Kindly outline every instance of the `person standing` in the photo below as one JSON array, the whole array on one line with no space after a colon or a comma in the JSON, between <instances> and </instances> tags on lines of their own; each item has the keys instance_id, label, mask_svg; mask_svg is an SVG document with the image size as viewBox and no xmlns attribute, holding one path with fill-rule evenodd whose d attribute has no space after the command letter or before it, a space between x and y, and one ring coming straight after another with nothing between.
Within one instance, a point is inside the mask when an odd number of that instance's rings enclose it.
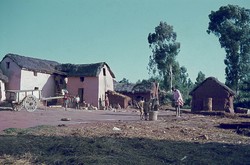
<instances>
[{"instance_id":1,"label":"person standing","mask_svg":"<svg viewBox=\"0 0 250 165\"><path fill-rule=\"evenodd\" d=\"M69 101L68 98L69 100L68 96L69 98L68 93L68 91L66 89L64 92L64 98L63 96L65 110L67 110L68 105Z\"/></svg>"},{"instance_id":2,"label":"person standing","mask_svg":"<svg viewBox=\"0 0 250 165\"><path fill-rule=\"evenodd\" d=\"M144 115L145 120L148 120L150 108L151 107L151 103L149 99L149 102L146 98L145 101L143 105L143 109Z\"/></svg>"},{"instance_id":3,"label":"person standing","mask_svg":"<svg viewBox=\"0 0 250 165\"><path fill-rule=\"evenodd\" d=\"M175 103L176 117L180 117L180 106L183 106L183 100L182 95L180 91L174 87L172 87L173 96Z\"/></svg>"},{"instance_id":4,"label":"person standing","mask_svg":"<svg viewBox=\"0 0 250 165\"><path fill-rule=\"evenodd\" d=\"M140 112L140 119L143 120L144 111L143 107L144 109L144 100L142 97L138 103L138 107Z\"/></svg>"},{"instance_id":5,"label":"person standing","mask_svg":"<svg viewBox=\"0 0 250 165\"><path fill-rule=\"evenodd\" d=\"M107 92L105 95L105 110L108 110L109 108L109 100Z\"/></svg>"},{"instance_id":6,"label":"person standing","mask_svg":"<svg viewBox=\"0 0 250 165\"><path fill-rule=\"evenodd\" d=\"M78 94L75 98L76 105L76 109L80 109L80 104L79 106L80 102L80 98Z\"/></svg>"}]
</instances>

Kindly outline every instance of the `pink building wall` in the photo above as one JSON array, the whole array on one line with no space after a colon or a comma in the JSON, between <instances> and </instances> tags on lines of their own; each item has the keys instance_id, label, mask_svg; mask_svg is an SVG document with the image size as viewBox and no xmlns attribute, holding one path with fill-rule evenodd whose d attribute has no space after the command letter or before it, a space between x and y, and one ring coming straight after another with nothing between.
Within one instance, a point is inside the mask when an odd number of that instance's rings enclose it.
<instances>
[{"instance_id":1,"label":"pink building wall","mask_svg":"<svg viewBox=\"0 0 250 165\"><path fill-rule=\"evenodd\" d=\"M21 71L21 69L16 63L12 61L13 60L9 58L5 58L1 63L1 68L4 74L5 75L7 76L9 81L6 87L6 89L16 90L20 90ZM8 67L9 65L9 69Z\"/></svg>"},{"instance_id":2,"label":"pink building wall","mask_svg":"<svg viewBox=\"0 0 250 165\"><path fill-rule=\"evenodd\" d=\"M78 91L80 87L81 88L84 89L83 98L86 102L86 103L90 103L97 107L98 103L96 100L98 100L98 94L97 96L98 91L98 87L97 89L98 83L98 78L96 77L84 77L84 81L81 81L80 77L68 77L67 88L68 92L69 90L69 95L73 95L74 96L78 95Z\"/></svg>"},{"instance_id":3,"label":"pink building wall","mask_svg":"<svg viewBox=\"0 0 250 165\"><path fill-rule=\"evenodd\" d=\"M80 77L68 77L67 87L67 91L68 89L70 95L76 96L78 94L78 90L79 88L83 88L84 90L83 100L85 100L85 102L93 105L97 107L100 107L100 102L99 100L100 98L103 103L105 98L105 92L108 90L112 90L112 92L114 88L113 85L113 78L110 73L106 65L104 65L99 74L97 77L84 77L84 82L83 80L82 82ZM103 68L106 70L104 71L103 69ZM104 73L105 72L105 76Z\"/></svg>"}]
</instances>

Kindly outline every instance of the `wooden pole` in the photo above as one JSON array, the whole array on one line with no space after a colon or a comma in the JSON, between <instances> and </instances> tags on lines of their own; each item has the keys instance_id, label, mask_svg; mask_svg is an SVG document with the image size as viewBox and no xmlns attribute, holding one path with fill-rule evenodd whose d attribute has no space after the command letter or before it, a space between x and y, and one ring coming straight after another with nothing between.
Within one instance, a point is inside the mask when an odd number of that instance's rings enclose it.
<instances>
[{"instance_id":1,"label":"wooden pole","mask_svg":"<svg viewBox=\"0 0 250 165\"><path fill-rule=\"evenodd\" d=\"M173 86L172 83L172 78L173 80L172 75L172 66L170 64L170 88L171 90Z\"/></svg>"}]
</instances>

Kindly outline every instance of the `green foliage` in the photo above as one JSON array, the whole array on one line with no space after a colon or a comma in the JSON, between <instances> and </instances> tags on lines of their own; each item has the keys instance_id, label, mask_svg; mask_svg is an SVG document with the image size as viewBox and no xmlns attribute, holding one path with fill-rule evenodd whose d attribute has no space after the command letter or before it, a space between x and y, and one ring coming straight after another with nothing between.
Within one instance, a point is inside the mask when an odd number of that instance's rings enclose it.
<instances>
[{"instance_id":1,"label":"green foliage","mask_svg":"<svg viewBox=\"0 0 250 165\"><path fill-rule=\"evenodd\" d=\"M120 83L129 83L129 80L125 78L124 78L120 81L118 82Z\"/></svg>"},{"instance_id":2,"label":"green foliage","mask_svg":"<svg viewBox=\"0 0 250 165\"><path fill-rule=\"evenodd\" d=\"M198 74L198 75L196 79L195 86L199 85L200 83L204 81L206 77L205 78L205 74L200 71Z\"/></svg>"},{"instance_id":3,"label":"green foliage","mask_svg":"<svg viewBox=\"0 0 250 165\"><path fill-rule=\"evenodd\" d=\"M151 48L152 52L152 54L149 59L148 69L151 74L155 75L159 75L160 79L162 79L165 83L167 89L170 85L170 79L169 79L171 72L171 68L173 68L172 71L174 75L178 73L177 72L176 69L178 64L175 59L178 54L180 50L180 43L176 41L177 34L173 30L173 26L169 25L165 22L160 22L160 24L155 28L155 32L153 33L149 33L148 38L149 47Z\"/></svg>"},{"instance_id":4,"label":"green foliage","mask_svg":"<svg viewBox=\"0 0 250 165\"><path fill-rule=\"evenodd\" d=\"M165 22L161 22L155 29L155 33L149 33L148 38L149 47L150 47L152 51L152 55L150 56L149 63L148 67L149 71L160 84L160 88L170 92L171 85L177 86L180 90L183 96L186 105L189 105L191 99L189 95L190 90L193 88L193 83L188 77L187 69L183 66L180 67L179 63L175 60L180 50L180 43L176 42L177 34L173 31L173 26L169 25ZM172 93L167 94L163 102L172 102Z\"/></svg>"},{"instance_id":5,"label":"green foliage","mask_svg":"<svg viewBox=\"0 0 250 165\"><path fill-rule=\"evenodd\" d=\"M207 29L208 34L213 33L218 37L222 48L224 48L226 52L226 57L224 61L226 66L225 70L226 76L226 85L233 89L237 92L242 82L246 77L246 73L250 73L250 64L249 66L250 55L250 10L240 7L236 5L226 5L228 6L223 6L217 11L212 11L209 17L210 20L208 30Z\"/></svg>"},{"instance_id":6,"label":"green foliage","mask_svg":"<svg viewBox=\"0 0 250 165\"><path fill-rule=\"evenodd\" d=\"M250 73L248 73L247 76L248 77L244 80L243 81L239 89L240 89L240 91L235 101L236 101L235 106L238 107L250 108L250 91L249 93L250 89Z\"/></svg>"}]
</instances>

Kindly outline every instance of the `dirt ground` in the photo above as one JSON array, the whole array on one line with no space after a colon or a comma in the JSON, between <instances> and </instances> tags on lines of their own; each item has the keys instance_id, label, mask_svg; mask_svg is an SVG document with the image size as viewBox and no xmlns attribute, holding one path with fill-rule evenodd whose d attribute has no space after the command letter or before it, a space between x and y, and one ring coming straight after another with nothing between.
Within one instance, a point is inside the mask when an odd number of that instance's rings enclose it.
<instances>
[{"instance_id":1,"label":"dirt ground","mask_svg":"<svg viewBox=\"0 0 250 165\"><path fill-rule=\"evenodd\" d=\"M139 112L134 109L121 110L116 112L99 110L94 111L70 109L67 111L61 108L49 108L46 110L41 108L32 113L24 111L16 112L5 110L0 110L0 140L6 143L0 143L0 164L137 164L139 165L152 164L249 164L250 154L250 128L236 128L226 129L219 127L222 125L240 123L248 125L250 122L250 116L232 115L220 113L214 114L192 114L187 111L183 111L181 117L176 117L174 110L159 109L158 120L154 121L139 120Z\"/></svg>"},{"instance_id":2,"label":"dirt ground","mask_svg":"<svg viewBox=\"0 0 250 165\"><path fill-rule=\"evenodd\" d=\"M115 112L111 111L95 110L90 111L88 110L81 110L69 109L66 111L62 108L47 108L47 110L41 108L33 112L27 112L24 110L17 112L6 110L0 110L0 131L10 128L25 128L34 127L40 125L48 125L78 129L85 134L89 134L90 136L101 135L115 135L113 136L121 135L127 137L141 137L157 139L179 140L190 141L219 142L223 143L244 144L250 144L250 136L243 136L244 132L240 132L239 129L223 129L218 126L223 123L250 123L250 118L244 117L240 117L237 115L230 115L226 116L222 115L209 115L193 114L183 111L181 117L176 117L174 111L170 110L160 110L158 114L158 121L145 121L139 119L139 112L134 109L119 110ZM65 121L61 119L69 119Z\"/></svg>"},{"instance_id":3,"label":"dirt ground","mask_svg":"<svg viewBox=\"0 0 250 165\"><path fill-rule=\"evenodd\" d=\"M26 128L33 127L41 125L50 125L54 126L61 125L68 125L84 123L88 123L98 121L104 121L135 120L139 119L137 112L133 111L125 110L121 110L118 112L98 110L79 110L68 108L66 112L62 107L55 108L51 108L40 107L36 111L32 112L28 112L23 109L20 111L13 111L8 108L2 108L0 111L0 131L9 128ZM70 120L63 121L63 119L68 119Z\"/></svg>"}]
</instances>

